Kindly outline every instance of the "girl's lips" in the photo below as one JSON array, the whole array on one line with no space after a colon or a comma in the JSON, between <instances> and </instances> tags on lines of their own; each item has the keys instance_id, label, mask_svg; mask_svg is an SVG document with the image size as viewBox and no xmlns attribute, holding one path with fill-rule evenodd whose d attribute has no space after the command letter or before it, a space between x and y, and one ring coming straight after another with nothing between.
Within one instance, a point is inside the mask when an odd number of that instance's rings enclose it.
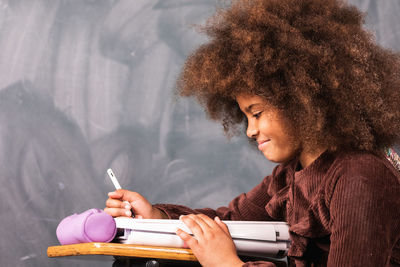
<instances>
[{"instance_id":1,"label":"girl's lips","mask_svg":"<svg viewBox=\"0 0 400 267\"><path fill-rule=\"evenodd\" d=\"M262 141L258 143L258 149L261 150L265 147L270 140L264 140L266 141Z\"/></svg>"}]
</instances>

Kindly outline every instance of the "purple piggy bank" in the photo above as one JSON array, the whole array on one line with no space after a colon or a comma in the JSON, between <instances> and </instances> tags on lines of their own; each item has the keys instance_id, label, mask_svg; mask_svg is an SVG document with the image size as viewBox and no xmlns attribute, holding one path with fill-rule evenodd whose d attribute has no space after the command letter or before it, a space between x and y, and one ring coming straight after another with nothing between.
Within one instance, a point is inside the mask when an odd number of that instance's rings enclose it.
<instances>
[{"instance_id":1,"label":"purple piggy bank","mask_svg":"<svg viewBox=\"0 0 400 267\"><path fill-rule=\"evenodd\" d=\"M63 219L59 224L56 231L57 237L60 243L63 245L92 242L110 242L115 236L117 231L115 222L112 216L99 209L91 209L79 214L74 214Z\"/></svg>"}]
</instances>

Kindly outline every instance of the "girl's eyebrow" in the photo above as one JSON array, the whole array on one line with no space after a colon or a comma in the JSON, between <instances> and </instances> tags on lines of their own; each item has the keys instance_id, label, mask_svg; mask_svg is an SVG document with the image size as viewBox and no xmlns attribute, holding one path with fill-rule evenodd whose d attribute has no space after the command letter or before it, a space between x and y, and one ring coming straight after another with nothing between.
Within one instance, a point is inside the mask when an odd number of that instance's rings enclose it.
<instances>
[{"instance_id":1,"label":"girl's eyebrow","mask_svg":"<svg viewBox=\"0 0 400 267\"><path fill-rule=\"evenodd\" d=\"M252 109L256 108L262 104L258 103L255 103L253 104L252 104L245 108L246 113L247 112L251 112L252 110Z\"/></svg>"}]
</instances>

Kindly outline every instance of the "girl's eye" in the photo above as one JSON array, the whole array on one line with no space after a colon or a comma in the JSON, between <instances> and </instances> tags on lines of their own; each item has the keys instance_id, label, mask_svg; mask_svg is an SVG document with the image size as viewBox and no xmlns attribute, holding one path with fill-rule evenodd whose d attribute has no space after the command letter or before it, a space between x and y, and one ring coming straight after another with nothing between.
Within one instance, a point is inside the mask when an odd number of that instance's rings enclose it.
<instances>
[{"instance_id":1,"label":"girl's eye","mask_svg":"<svg viewBox=\"0 0 400 267\"><path fill-rule=\"evenodd\" d=\"M259 118L262 112L258 112L252 115L254 118Z\"/></svg>"}]
</instances>

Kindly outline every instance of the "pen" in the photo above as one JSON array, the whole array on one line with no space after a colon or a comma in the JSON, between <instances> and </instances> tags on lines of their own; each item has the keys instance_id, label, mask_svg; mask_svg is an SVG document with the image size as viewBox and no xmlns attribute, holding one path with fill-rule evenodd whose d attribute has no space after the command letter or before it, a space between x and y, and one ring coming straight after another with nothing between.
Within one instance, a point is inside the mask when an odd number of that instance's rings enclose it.
<instances>
[{"instance_id":1,"label":"pen","mask_svg":"<svg viewBox=\"0 0 400 267\"><path fill-rule=\"evenodd\" d=\"M111 168L110 167L107 171L107 173L113 184L116 189L116 190L121 189L121 187L118 181ZM129 205L131 204L127 201L125 201L123 202ZM132 210L131 209L132 215L133 218L134 216L134 214Z\"/></svg>"},{"instance_id":2,"label":"pen","mask_svg":"<svg viewBox=\"0 0 400 267\"><path fill-rule=\"evenodd\" d=\"M118 181L111 168L110 167L107 171L107 173L116 189L116 190L121 189L121 187Z\"/></svg>"}]
</instances>

